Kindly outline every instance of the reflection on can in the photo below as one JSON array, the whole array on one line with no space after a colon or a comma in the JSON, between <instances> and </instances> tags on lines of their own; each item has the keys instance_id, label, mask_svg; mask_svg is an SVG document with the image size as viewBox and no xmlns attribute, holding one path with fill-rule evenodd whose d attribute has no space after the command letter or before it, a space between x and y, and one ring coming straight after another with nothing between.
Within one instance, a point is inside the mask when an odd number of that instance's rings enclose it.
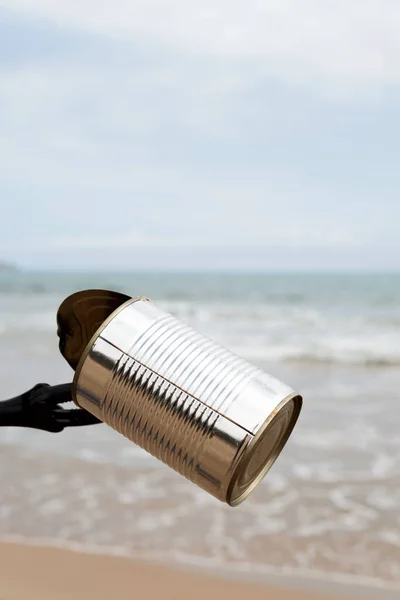
<instances>
[{"instance_id":1,"label":"reflection on can","mask_svg":"<svg viewBox=\"0 0 400 600\"><path fill-rule=\"evenodd\" d=\"M135 298L123 304L104 322L83 353L74 378L74 396L76 403L220 500L234 506L242 502L261 480L276 459L289 437L300 413L303 400L292 389L186 325L145 298Z\"/></svg>"}]
</instances>

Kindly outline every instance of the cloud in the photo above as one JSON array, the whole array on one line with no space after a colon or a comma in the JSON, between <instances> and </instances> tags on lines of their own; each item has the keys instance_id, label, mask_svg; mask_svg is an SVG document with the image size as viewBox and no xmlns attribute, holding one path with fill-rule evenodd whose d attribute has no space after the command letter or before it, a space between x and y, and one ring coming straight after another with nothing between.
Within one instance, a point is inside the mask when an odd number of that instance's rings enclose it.
<instances>
[{"instance_id":1,"label":"cloud","mask_svg":"<svg viewBox=\"0 0 400 600\"><path fill-rule=\"evenodd\" d=\"M90 233L78 235L64 235L51 238L45 243L34 246L35 250L51 249L55 250L70 249L81 250L92 248L92 249L129 248L159 246L167 246L174 245L174 240L169 239L143 233L136 231L129 231L118 234L106 235L94 235Z\"/></svg>"},{"instance_id":2,"label":"cloud","mask_svg":"<svg viewBox=\"0 0 400 600\"><path fill-rule=\"evenodd\" d=\"M398 59L400 51L400 4L395 0L301 0L248 0L245 4L238 0L208 0L192 3L182 0L172 0L167 3L162 0L117 0L99 3L95 0L72 2L68 0L2 0L2 6L19 13L47 20L60 28L73 28L150 47L156 50L197 57L207 58L220 64L232 63L245 74L258 73L297 85L303 85L334 94L346 94L350 90L395 84L400 82L400 65Z\"/></svg>"},{"instance_id":3,"label":"cloud","mask_svg":"<svg viewBox=\"0 0 400 600\"><path fill-rule=\"evenodd\" d=\"M281 247L292 248L317 248L324 246L328 248L357 247L361 245L371 243L370 239L361 237L359 232L348 227L339 229L333 227L328 229L316 228L311 225L298 225L291 223L279 223L278 219L271 228L265 229L262 224L257 226L257 215L252 215L242 236L235 229L212 230L206 238L200 234L189 235L184 231L175 236L158 234L134 230L121 229L112 233L104 232L93 233L93 227L86 232L75 234L63 234L44 238L27 240L23 242L0 243L0 252L25 251L32 253L73 251L75 252L91 250L108 250L115 251L119 249L151 248L166 249L201 249L208 246L222 249L231 247L242 248L257 246L261 248ZM247 234L251 230L251 237Z\"/></svg>"},{"instance_id":4,"label":"cloud","mask_svg":"<svg viewBox=\"0 0 400 600\"><path fill-rule=\"evenodd\" d=\"M0 60L0 196L3 208L0 223L0 254L44 261L63 256L93 255L93 261L119 260L119 249L168 249L171 262L186 249L223 248L260 247L267 255L280 245L290 249L325 247L337 251L398 240L400 209L398 199L397 139L400 134L398 100L400 38L397 34L400 6L391 2L285 0L271 1L185 3L181 0L111 3L17 0L1 1L9 43ZM153 264L164 257L160 250Z\"/></svg>"}]
</instances>

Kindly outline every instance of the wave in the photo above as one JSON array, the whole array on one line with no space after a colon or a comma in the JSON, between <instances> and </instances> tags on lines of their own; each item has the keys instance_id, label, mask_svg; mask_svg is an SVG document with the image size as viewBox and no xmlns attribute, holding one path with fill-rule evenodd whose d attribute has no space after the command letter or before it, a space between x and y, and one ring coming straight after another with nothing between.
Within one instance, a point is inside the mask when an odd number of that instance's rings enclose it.
<instances>
[{"instance_id":1,"label":"wave","mask_svg":"<svg viewBox=\"0 0 400 600\"><path fill-rule=\"evenodd\" d=\"M357 367L358 366L375 368L400 367L400 356L392 358L388 357L366 357L360 356L351 358L345 357L322 356L307 354L308 353L302 354L301 353L296 356L285 357L281 357L282 362L293 363L308 365L345 365Z\"/></svg>"},{"instance_id":2,"label":"wave","mask_svg":"<svg viewBox=\"0 0 400 600\"><path fill-rule=\"evenodd\" d=\"M372 330L365 329L362 336L357 337L352 333L335 331L335 338L327 339L324 333L303 329L296 334L296 339L290 342L290 335L293 334L294 324L291 332L284 328L279 332L253 330L248 324L237 321L231 328L223 327L219 321L215 318L204 327L204 323L193 323L193 319L183 319L197 329L207 334L232 351L250 361L258 364L262 367L270 363L284 363L307 367L342 366L371 368L378 369L400 367L400 337L395 332L383 340ZM0 316L0 341L16 345L20 344L26 348L34 343L47 343L51 335L56 341L56 311L46 310L29 314L17 313Z\"/></svg>"},{"instance_id":3,"label":"wave","mask_svg":"<svg viewBox=\"0 0 400 600\"><path fill-rule=\"evenodd\" d=\"M227 344L232 351L250 361L264 367L269 364L278 363L291 364L308 368L316 367L341 366L371 368L377 369L392 368L400 366L400 342L394 348L392 344L385 346L378 343L372 354L361 341L350 353L346 349L353 338L344 335L341 339L343 350L337 348L337 346L331 347L329 343L317 337L305 339L304 344L292 345L265 341L261 344L259 339L247 339L245 345L242 340L240 344L231 343Z\"/></svg>"},{"instance_id":4,"label":"wave","mask_svg":"<svg viewBox=\"0 0 400 600\"><path fill-rule=\"evenodd\" d=\"M336 365L342 365L380 369L400 366L400 298L397 308L375 311L372 302L359 305L354 301L352 306L336 306L334 297L324 306L306 302L306 295L287 290L286 294L270 293L275 300L268 302L246 297L243 290L234 297L227 299L214 297L206 300L184 295L165 289L158 304L164 309L243 357L262 366L273 362L295 364L306 367ZM39 342L42 334L46 345L50 335L56 336L56 314L59 304L65 295L55 290L66 286L68 282L59 276L47 282L24 281L8 288L6 282L0 282L0 339L8 343L28 345L32 343L32 332L35 342ZM19 290L30 290L28 294L14 292L17 285L22 285ZM5 294L1 293L2 286L8 290ZM276 301L277 298L287 298L284 302Z\"/></svg>"},{"instance_id":5,"label":"wave","mask_svg":"<svg viewBox=\"0 0 400 600\"><path fill-rule=\"evenodd\" d=\"M0 337L5 336L9 338L15 337L16 341L25 335L27 336L33 333L39 334L54 333L55 336L57 330L56 317L56 312L50 311L46 311L32 312L31 314L27 313L18 313L2 315L0 313Z\"/></svg>"}]
</instances>

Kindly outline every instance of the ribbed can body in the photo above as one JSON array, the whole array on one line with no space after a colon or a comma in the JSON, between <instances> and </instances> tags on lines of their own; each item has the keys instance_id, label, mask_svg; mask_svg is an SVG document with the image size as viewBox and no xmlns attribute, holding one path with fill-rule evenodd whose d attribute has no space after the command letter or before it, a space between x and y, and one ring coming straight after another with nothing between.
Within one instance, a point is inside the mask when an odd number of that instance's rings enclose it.
<instances>
[{"instance_id":1,"label":"ribbed can body","mask_svg":"<svg viewBox=\"0 0 400 600\"><path fill-rule=\"evenodd\" d=\"M240 503L263 476L289 437L301 408L301 398L290 388L184 324L145 298L128 302L113 313L96 335L83 355L74 380L74 391L76 403L219 499L232 505Z\"/></svg>"}]
</instances>

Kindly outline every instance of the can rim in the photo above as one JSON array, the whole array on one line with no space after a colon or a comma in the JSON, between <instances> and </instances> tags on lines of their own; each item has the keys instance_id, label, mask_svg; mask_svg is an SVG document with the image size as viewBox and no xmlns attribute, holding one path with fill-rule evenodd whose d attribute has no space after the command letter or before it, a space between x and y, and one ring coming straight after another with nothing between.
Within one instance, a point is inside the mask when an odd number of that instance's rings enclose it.
<instances>
[{"instance_id":1,"label":"can rim","mask_svg":"<svg viewBox=\"0 0 400 600\"><path fill-rule=\"evenodd\" d=\"M91 350L94 344L103 331L118 314L128 306L139 301L151 301L150 299L144 296L137 296L131 298L122 304L110 314L95 332L82 352L80 359L76 368L72 384L72 397L75 404L79 405L76 399L76 395L78 382L83 365Z\"/></svg>"},{"instance_id":2,"label":"can rim","mask_svg":"<svg viewBox=\"0 0 400 600\"><path fill-rule=\"evenodd\" d=\"M284 448L296 424L302 408L303 401L302 396L294 392L283 399L263 423L242 454L230 481L226 497L226 501L230 506L235 507L242 503L258 485L269 471ZM294 410L288 425L283 435L269 457L266 463L259 473L250 481L245 489L238 496L234 496L234 492L235 486L240 478L246 471L262 437L285 405L293 401L294 403Z\"/></svg>"}]
</instances>

